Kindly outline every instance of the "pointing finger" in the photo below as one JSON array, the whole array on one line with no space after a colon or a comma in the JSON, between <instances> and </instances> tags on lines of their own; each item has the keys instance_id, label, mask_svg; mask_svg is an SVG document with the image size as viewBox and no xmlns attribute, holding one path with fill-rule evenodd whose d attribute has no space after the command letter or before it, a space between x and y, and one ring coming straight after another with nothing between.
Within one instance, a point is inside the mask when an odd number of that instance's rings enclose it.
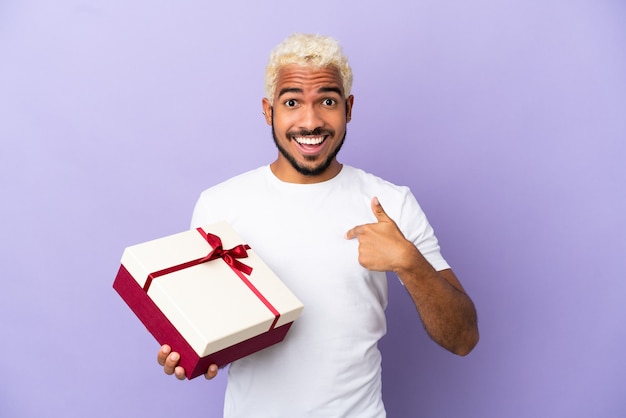
<instances>
[{"instance_id":1,"label":"pointing finger","mask_svg":"<svg viewBox=\"0 0 626 418\"><path fill-rule=\"evenodd\" d=\"M356 226L346 232L345 237L346 239L350 240L355 238L358 237L359 233L359 230L360 226Z\"/></svg>"}]
</instances>

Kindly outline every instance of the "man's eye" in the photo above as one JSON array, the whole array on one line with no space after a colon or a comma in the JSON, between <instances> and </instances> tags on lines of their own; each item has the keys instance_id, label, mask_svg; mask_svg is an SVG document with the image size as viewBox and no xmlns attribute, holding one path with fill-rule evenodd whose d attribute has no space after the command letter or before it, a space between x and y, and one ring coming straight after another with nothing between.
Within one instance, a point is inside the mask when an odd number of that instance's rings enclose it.
<instances>
[{"instance_id":1,"label":"man's eye","mask_svg":"<svg viewBox=\"0 0 626 418\"><path fill-rule=\"evenodd\" d=\"M336 104L336 100L328 98L323 101L324 106L325 105L328 106L332 106Z\"/></svg>"},{"instance_id":2,"label":"man's eye","mask_svg":"<svg viewBox=\"0 0 626 418\"><path fill-rule=\"evenodd\" d=\"M296 106L297 102L296 100L292 99L285 101L285 105L288 107L292 107Z\"/></svg>"}]
</instances>

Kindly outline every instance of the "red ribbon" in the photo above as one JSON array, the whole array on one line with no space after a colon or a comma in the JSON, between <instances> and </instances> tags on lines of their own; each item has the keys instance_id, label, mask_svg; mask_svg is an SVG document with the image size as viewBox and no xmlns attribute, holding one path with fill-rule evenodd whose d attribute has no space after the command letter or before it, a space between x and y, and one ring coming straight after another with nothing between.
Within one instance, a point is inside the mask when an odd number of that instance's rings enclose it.
<instances>
[{"instance_id":1,"label":"red ribbon","mask_svg":"<svg viewBox=\"0 0 626 418\"><path fill-rule=\"evenodd\" d=\"M248 275L252 274L252 268L249 266L237 260L237 258L248 258L247 250L251 247L246 244L241 244L227 250L223 249L221 238L213 234L207 233L201 228L197 228L198 231L205 239L213 249L206 257L200 259L199 264L219 258L221 258L232 268Z\"/></svg>"},{"instance_id":2,"label":"red ribbon","mask_svg":"<svg viewBox=\"0 0 626 418\"><path fill-rule=\"evenodd\" d=\"M273 329L281 315L271 304L243 274L251 275L253 268L237 260L239 258L248 258L247 250L251 247L246 244L241 244L227 250L223 249L222 242L218 236L213 234L207 233L201 228L196 229L205 239L213 249L208 255L203 257L160 270L149 274L143 288L146 293L155 278L220 258L224 260L247 286L265 305L270 311L274 314L275 318L270 328Z\"/></svg>"}]
</instances>

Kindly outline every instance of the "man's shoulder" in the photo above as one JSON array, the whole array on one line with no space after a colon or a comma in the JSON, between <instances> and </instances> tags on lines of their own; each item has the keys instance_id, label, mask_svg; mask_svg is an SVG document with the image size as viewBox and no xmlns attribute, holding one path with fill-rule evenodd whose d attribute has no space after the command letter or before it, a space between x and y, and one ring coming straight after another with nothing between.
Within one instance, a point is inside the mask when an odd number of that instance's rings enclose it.
<instances>
[{"instance_id":1,"label":"man's shoulder","mask_svg":"<svg viewBox=\"0 0 626 418\"><path fill-rule=\"evenodd\" d=\"M208 188L201 192L195 206L192 218L192 227L215 222L222 220L235 221L238 214L251 208L251 203L259 200L263 195L263 182L266 182L268 166L265 166L242 173Z\"/></svg>"},{"instance_id":2,"label":"man's shoulder","mask_svg":"<svg viewBox=\"0 0 626 418\"><path fill-rule=\"evenodd\" d=\"M234 176L210 187L206 189L202 192L202 195L225 193L229 193L229 194L238 189L254 189L261 182L266 179L268 167L266 166L262 166L255 169L250 170Z\"/></svg>"},{"instance_id":3,"label":"man's shoulder","mask_svg":"<svg viewBox=\"0 0 626 418\"><path fill-rule=\"evenodd\" d=\"M353 183L358 183L368 187L393 191L401 193L406 193L410 189L406 186L396 184L377 175L360 168L352 167L354 166L344 165L345 177L348 182Z\"/></svg>"}]
</instances>

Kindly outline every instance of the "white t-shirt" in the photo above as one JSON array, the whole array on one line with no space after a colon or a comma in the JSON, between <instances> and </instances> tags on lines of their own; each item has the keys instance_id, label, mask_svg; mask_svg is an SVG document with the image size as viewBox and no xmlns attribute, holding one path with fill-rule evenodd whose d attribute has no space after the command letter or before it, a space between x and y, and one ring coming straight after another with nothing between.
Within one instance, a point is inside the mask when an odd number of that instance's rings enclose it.
<instances>
[{"instance_id":1,"label":"white t-shirt","mask_svg":"<svg viewBox=\"0 0 626 418\"><path fill-rule=\"evenodd\" d=\"M414 242L426 259L438 270L450 268L439 252L438 243L424 214L408 188L394 185L361 170L344 165L340 173L332 179L321 183L303 184L284 183L274 176L269 166L264 166L233 178L203 192L196 205L192 220L192 228L224 220L232 226L304 304L304 310L282 342L235 362L230 365L223 416L230 418L269 417L273 418L330 417L385 417L381 388L381 357L376 343L386 332L385 308L387 304L387 283L385 273L368 271L358 263L358 241L345 239L345 233L356 225L377 222L371 210L371 198L377 196L388 215L396 221L406 238Z\"/></svg>"}]
</instances>

